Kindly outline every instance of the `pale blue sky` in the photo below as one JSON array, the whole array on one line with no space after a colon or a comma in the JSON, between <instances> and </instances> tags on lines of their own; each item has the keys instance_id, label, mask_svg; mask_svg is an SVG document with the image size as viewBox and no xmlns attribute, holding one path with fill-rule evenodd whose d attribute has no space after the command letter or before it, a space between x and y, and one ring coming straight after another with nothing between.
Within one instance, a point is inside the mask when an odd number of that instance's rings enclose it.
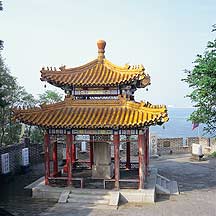
<instances>
[{"instance_id":1,"label":"pale blue sky","mask_svg":"<svg viewBox=\"0 0 216 216\"><path fill-rule=\"evenodd\" d=\"M155 104L173 105L179 107L191 106L189 99L183 97L190 91L181 80L184 76L183 70L191 68L196 55L204 51L207 41L213 39L214 35L211 31L211 27L216 21L216 0L136 0L111 0L107 1L91 0L25 0L15 0L11 1L3 1L4 10L0 16L1 33L0 38L5 41L3 54L12 74L18 78L18 82L25 87L27 91L35 95L44 91L44 83L40 81L40 69L44 66L54 66L58 67L62 65L69 67L79 66L97 57L96 41L103 38L107 43L105 57L116 65L133 64L143 64L151 78L151 85L149 91L139 90L136 95L136 100L146 100ZM49 85L46 89L53 89Z\"/></svg>"}]
</instances>

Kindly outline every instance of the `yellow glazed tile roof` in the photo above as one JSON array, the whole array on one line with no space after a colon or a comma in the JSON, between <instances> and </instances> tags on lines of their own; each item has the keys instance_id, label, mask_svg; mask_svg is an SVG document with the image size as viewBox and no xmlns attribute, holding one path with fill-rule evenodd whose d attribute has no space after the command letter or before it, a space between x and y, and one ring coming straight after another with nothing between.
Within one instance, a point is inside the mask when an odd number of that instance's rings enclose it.
<instances>
[{"instance_id":1,"label":"yellow glazed tile roof","mask_svg":"<svg viewBox=\"0 0 216 216\"><path fill-rule=\"evenodd\" d=\"M106 43L104 40L97 41L98 51L98 58L82 66L73 68L67 68L63 66L59 68L61 70L56 70L56 67L52 68L46 67L48 69L42 68L41 73L41 80L49 82L51 84L58 86L66 86L89 87L102 87L115 86L123 84L130 84L135 81L139 81L137 87L144 87L150 84L150 76L144 72L145 68L141 65L135 66L130 66L127 64L123 67L115 65L110 62L104 56Z\"/></svg>"},{"instance_id":2,"label":"yellow glazed tile roof","mask_svg":"<svg viewBox=\"0 0 216 216\"><path fill-rule=\"evenodd\" d=\"M124 96L119 96L118 100L74 100L73 97L66 97L64 101L59 103L48 105L42 105L40 108L38 107L26 109L17 108L13 110L15 119L27 124L32 125L37 125L42 127L51 128L67 128L82 129L87 128L91 129L106 128L136 128L158 124L160 125L169 120L168 118L166 106L152 105L150 103L127 101Z\"/></svg>"},{"instance_id":3,"label":"yellow glazed tile roof","mask_svg":"<svg viewBox=\"0 0 216 216\"><path fill-rule=\"evenodd\" d=\"M65 66L61 67L60 66L60 70L56 70L56 68L42 68L41 73L41 80L46 81L54 85L59 86L65 85L72 86L76 86L80 87L85 86L91 87L92 86L99 86L103 87L110 86L115 86L121 84L131 83L132 81L139 80L142 88L150 84L150 79L149 75L145 74L143 65L133 66L126 65L123 67L117 66L113 64L106 59L96 59L91 62L79 67L66 69Z\"/></svg>"}]
</instances>

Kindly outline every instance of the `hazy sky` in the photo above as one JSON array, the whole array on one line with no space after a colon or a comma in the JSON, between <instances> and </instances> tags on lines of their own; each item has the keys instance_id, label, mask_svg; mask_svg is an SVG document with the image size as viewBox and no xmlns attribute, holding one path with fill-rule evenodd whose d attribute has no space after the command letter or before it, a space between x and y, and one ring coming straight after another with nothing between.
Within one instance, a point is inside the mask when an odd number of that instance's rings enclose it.
<instances>
[{"instance_id":1,"label":"hazy sky","mask_svg":"<svg viewBox=\"0 0 216 216\"><path fill-rule=\"evenodd\" d=\"M137 91L136 100L146 100L155 104L173 105L179 107L191 106L189 99L183 97L190 91L181 80L184 76L183 70L192 68L196 54L203 53L208 40L212 40L215 36L211 32L211 27L216 21L216 0L210 0L108 0L61 0L10 0L2 2L4 10L0 13L0 20L1 32L0 39L4 40L4 49L3 54L12 74L18 78L18 82L25 87L27 91L35 95L45 91L44 82L40 82L40 69L44 66L54 66L58 67L62 65L69 67L78 66L97 58L97 50L96 41L103 38L107 43L105 57L116 65L133 64L143 64L151 78L151 85L149 91L143 90ZM49 84L46 89L54 89Z\"/></svg>"}]
</instances>

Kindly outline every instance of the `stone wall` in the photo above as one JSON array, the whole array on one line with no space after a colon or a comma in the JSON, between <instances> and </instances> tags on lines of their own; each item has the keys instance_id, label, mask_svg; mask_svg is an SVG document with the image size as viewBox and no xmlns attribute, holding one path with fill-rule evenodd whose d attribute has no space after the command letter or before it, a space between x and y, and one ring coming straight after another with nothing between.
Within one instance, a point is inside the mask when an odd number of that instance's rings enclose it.
<instances>
[{"instance_id":1,"label":"stone wall","mask_svg":"<svg viewBox=\"0 0 216 216\"><path fill-rule=\"evenodd\" d=\"M5 153L9 153L9 159L10 171L11 173L15 173L20 172L21 165L22 159L22 149L28 147L29 149L29 159L30 165L43 161L43 153L42 155L43 149L43 145L39 144L30 144L29 142L25 142L21 144L17 144L1 147L0 150L0 155L4 154ZM1 158L0 159L0 174L2 170Z\"/></svg>"},{"instance_id":2,"label":"stone wall","mask_svg":"<svg viewBox=\"0 0 216 216\"><path fill-rule=\"evenodd\" d=\"M199 144L199 137L187 137L186 140L186 146L192 146L193 143Z\"/></svg>"},{"instance_id":3,"label":"stone wall","mask_svg":"<svg viewBox=\"0 0 216 216\"><path fill-rule=\"evenodd\" d=\"M216 138L210 138L210 149L211 147L210 152L211 153L216 152Z\"/></svg>"},{"instance_id":4,"label":"stone wall","mask_svg":"<svg viewBox=\"0 0 216 216\"><path fill-rule=\"evenodd\" d=\"M187 145L184 145L183 140L183 138L159 138L158 140L157 147L157 151L158 155L169 154L189 153L191 152L191 147Z\"/></svg>"},{"instance_id":5,"label":"stone wall","mask_svg":"<svg viewBox=\"0 0 216 216\"><path fill-rule=\"evenodd\" d=\"M162 154L168 154L172 153L176 154L181 153L191 153L192 151L192 144L194 143L203 145L202 146L202 150L203 154L207 155L213 153L215 150L216 152L216 138L195 137L187 137L184 143L183 138L170 138L158 139L157 150L159 155Z\"/></svg>"},{"instance_id":6,"label":"stone wall","mask_svg":"<svg viewBox=\"0 0 216 216\"><path fill-rule=\"evenodd\" d=\"M199 140L199 144L203 145L202 146L202 148L203 154L207 155L212 153L216 151L216 138L208 138L200 137Z\"/></svg>"}]
</instances>

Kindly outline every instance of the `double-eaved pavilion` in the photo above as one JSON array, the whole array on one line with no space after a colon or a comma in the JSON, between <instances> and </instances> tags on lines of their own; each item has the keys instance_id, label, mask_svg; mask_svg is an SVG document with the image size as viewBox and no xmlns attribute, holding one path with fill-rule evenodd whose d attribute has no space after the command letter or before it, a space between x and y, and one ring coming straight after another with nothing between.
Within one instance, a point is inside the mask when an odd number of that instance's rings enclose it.
<instances>
[{"instance_id":1,"label":"double-eaved pavilion","mask_svg":"<svg viewBox=\"0 0 216 216\"><path fill-rule=\"evenodd\" d=\"M144 88L150 84L150 78L142 65L134 66L126 65L122 67L114 65L104 57L106 42L102 40L97 41L98 50L98 57L94 60L82 66L74 68L67 68L63 66L56 70L56 68L42 68L41 73L41 80L63 89L66 94L64 101L57 103L48 105L44 104L38 107L24 109L18 108L14 109L14 115L16 119L26 124L38 126L45 129L44 141L45 157L45 184L50 184L51 180L59 178L61 174L58 169L57 148L57 143L53 142L52 154L53 166L53 173L50 172L50 136L60 134L66 136L66 166L64 170L66 174L65 178L68 185L72 185L73 181L72 174L75 161L75 145L74 143L76 135L90 135L90 167L92 170L92 178L112 179L114 175L115 188L119 189L120 174L119 167L120 163L119 154L120 135L125 135L129 137L137 134L139 176L138 180L139 189L143 189L145 180L148 173L148 162L149 164L148 148L149 126L154 125L160 125L168 121L167 110L164 105L151 105L149 102L134 102L134 93L137 88ZM131 165L130 158L130 141L126 142L126 168L130 169ZM114 146L114 171L111 163L110 146L106 140L112 141Z\"/></svg>"}]
</instances>

